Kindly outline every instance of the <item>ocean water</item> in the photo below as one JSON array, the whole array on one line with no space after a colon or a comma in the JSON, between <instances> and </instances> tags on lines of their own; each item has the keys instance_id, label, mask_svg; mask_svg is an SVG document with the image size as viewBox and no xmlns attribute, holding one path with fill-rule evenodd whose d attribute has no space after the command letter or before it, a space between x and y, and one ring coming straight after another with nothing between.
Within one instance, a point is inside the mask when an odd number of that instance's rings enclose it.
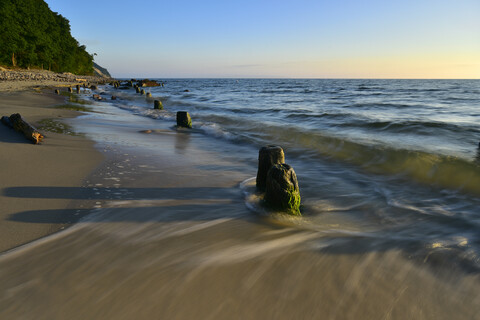
<instances>
[{"instance_id":1,"label":"ocean water","mask_svg":"<svg viewBox=\"0 0 480 320\"><path fill-rule=\"evenodd\" d=\"M241 162L250 164L252 177L259 147L266 145L278 145L284 148L287 162L293 166L298 176L308 228L361 234L381 246L399 246L411 250L410 254L424 256L434 254L444 255L469 270L480 271L480 153L478 147L480 139L480 80L366 80L226 79L156 79L166 84L162 87L144 88L162 102L166 110L152 110L152 101L130 90L104 88L105 92L120 97L112 106L134 115L174 124L176 111L183 110L191 114L196 132L205 139L215 140L225 148L225 156L235 157Z\"/></svg>"},{"instance_id":2,"label":"ocean water","mask_svg":"<svg viewBox=\"0 0 480 320\"><path fill-rule=\"evenodd\" d=\"M23 315L27 305L32 319L42 313L45 319L68 318L162 318L339 319L473 319L480 316L480 150L480 81L472 80L157 79L165 86L144 88L153 98L137 94L133 88L116 89L109 85L98 87L104 101L93 101L91 91L82 91L80 98L91 102L93 111L69 121L75 130L96 141L98 149L106 155L106 162L85 182L84 197L96 209L70 208L84 218L77 225L47 239L0 257L0 279L8 289L0 302L5 317ZM297 173L302 201L302 218L267 212L258 201L254 186L259 148L266 145L279 145L284 149L286 161ZM33 188L32 198L69 197L69 190ZM189 111L193 121L193 130L175 128L176 111ZM56 304L57 312L47 311L42 298ZM164 110L153 110L154 99L163 101ZM9 189L10 197L21 193Z\"/></svg>"}]
</instances>

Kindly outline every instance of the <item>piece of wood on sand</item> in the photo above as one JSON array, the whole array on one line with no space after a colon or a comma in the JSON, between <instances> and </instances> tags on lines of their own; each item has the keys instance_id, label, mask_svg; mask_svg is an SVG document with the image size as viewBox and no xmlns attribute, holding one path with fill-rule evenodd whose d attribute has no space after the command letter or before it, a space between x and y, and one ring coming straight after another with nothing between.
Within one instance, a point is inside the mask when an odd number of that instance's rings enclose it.
<instances>
[{"instance_id":1,"label":"piece of wood on sand","mask_svg":"<svg viewBox=\"0 0 480 320\"><path fill-rule=\"evenodd\" d=\"M40 143L43 139L44 137L36 128L31 125L26 121L23 118L19 113L15 113L17 114L12 114L9 118L10 122L12 125L14 130L21 133L29 140L36 144Z\"/></svg>"}]
</instances>

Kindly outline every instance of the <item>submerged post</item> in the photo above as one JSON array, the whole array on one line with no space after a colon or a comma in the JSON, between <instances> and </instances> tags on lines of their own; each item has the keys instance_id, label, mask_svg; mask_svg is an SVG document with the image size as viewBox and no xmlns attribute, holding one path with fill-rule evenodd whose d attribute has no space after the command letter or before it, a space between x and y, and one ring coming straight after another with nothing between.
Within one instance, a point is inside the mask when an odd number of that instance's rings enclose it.
<instances>
[{"instance_id":1,"label":"submerged post","mask_svg":"<svg viewBox=\"0 0 480 320\"><path fill-rule=\"evenodd\" d=\"M161 101L159 100L154 100L154 109L164 110L163 109L163 105Z\"/></svg>"},{"instance_id":2,"label":"submerged post","mask_svg":"<svg viewBox=\"0 0 480 320\"><path fill-rule=\"evenodd\" d=\"M76 92L79 93L80 93L80 85L76 85Z\"/></svg>"},{"instance_id":3,"label":"submerged post","mask_svg":"<svg viewBox=\"0 0 480 320\"><path fill-rule=\"evenodd\" d=\"M152 96L152 95L149 91L147 94L146 92L146 97L149 98L153 97Z\"/></svg>"},{"instance_id":4,"label":"submerged post","mask_svg":"<svg viewBox=\"0 0 480 320\"><path fill-rule=\"evenodd\" d=\"M270 168L275 164L281 164L285 162L285 158L284 153L282 148L278 146L274 146L266 146L261 148L259 152L258 163L258 168L256 180L256 184L257 188L261 191L265 191L266 184L267 174Z\"/></svg>"},{"instance_id":5,"label":"submerged post","mask_svg":"<svg viewBox=\"0 0 480 320\"><path fill-rule=\"evenodd\" d=\"M266 183L265 195L264 199L267 204L273 208L283 210L293 215L301 215L299 208L301 199L300 196L297 178L293 168L287 164L274 164L268 172Z\"/></svg>"},{"instance_id":6,"label":"submerged post","mask_svg":"<svg viewBox=\"0 0 480 320\"><path fill-rule=\"evenodd\" d=\"M192 128L192 123L191 118L188 112L184 111L178 111L177 114L176 118L177 122L177 126L180 127Z\"/></svg>"}]
</instances>

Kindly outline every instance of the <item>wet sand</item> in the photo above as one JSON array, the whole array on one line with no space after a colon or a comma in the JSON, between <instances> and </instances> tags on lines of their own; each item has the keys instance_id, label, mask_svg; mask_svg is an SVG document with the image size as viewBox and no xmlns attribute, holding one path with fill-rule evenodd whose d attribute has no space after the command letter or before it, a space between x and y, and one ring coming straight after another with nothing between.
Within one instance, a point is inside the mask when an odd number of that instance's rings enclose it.
<instances>
[{"instance_id":1,"label":"wet sand","mask_svg":"<svg viewBox=\"0 0 480 320\"><path fill-rule=\"evenodd\" d=\"M67 199L42 199L37 197L27 188L36 187L47 187L60 186L80 187L88 174L102 161L103 157L93 146L93 142L81 137L47 132L43 143L39 145L33 145L20 134L0 123L0 201L1 205L0 216L0 252L19 246L62 229L80 217L69 214L65 214L60 210L68 207L72 202ZM59 119L77 116L76 112L51 107L52 105L64 103L64 97L51 94L39 93L29 90L18 92L0 92L0 116L9 116L14 113L20 113L29 123L36 124L41 120L50 118ZM39 222L35 223L27 222L11 218L24 214L35 215L40 212L44 213L39 218ZM23 198L10 197L5 193L7 188L24 187Z\"/></svg>"}]
</instances>

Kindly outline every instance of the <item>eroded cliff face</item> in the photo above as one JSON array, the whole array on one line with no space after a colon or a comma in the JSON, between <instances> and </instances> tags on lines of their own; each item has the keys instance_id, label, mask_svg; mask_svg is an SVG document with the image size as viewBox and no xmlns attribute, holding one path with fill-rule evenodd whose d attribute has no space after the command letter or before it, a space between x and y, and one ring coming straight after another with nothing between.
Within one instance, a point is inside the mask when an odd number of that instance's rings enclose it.
<instances>
[{"instance_id":1,"label":"eroded cliff face","mask_svg":"<svg viewBox=\"0 0 480 320\"><path fill-rule=\"evenodd\" d=\"M95 77L96 76L108 78L111 78L111 76L107 69L100 66L94 62L93 65Z\"/></svg>"}]
</instances>

